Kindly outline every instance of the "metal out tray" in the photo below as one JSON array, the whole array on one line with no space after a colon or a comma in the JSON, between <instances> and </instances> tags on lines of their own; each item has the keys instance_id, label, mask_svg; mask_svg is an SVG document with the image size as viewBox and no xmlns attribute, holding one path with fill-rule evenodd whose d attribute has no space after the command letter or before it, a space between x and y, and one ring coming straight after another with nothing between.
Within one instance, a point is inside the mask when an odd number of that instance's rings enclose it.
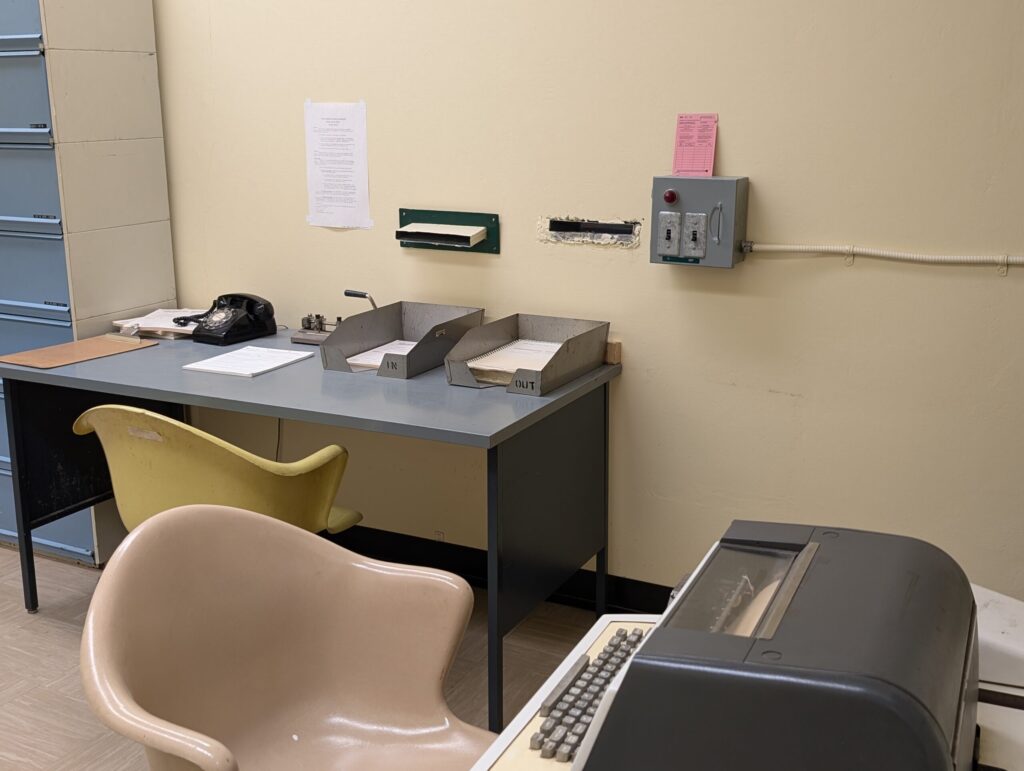
<instances>
[{"instance_id":1,"label":"metal out tray","mask_svg":"<svg viewBox=\"0 0 1024 771\"><path fill-rule=\"evenodd\" d=\"M378 376L408 379L441 365L446 355L467 332L481 323L483 318L483 308L401 301L345 318L320 345L323 367L328 370L352 372L347 358L396 340L418 341L407 354L387 353L377 371Z\"/></svg>"},{"instance_id":2,"label":"metal out tray","mask_svg":"<svg viewBox=\"0 0 1024 771\"><path fill-rule=\"evenodd\" d=\"M510 393L540 396L602 365L604 360L610 322L584 320L524 314L515 314L475 328L466 333L444 360L448 384L479 388L490 387L494 384L479 382L468 365L469 361L520 339L561 343L560 348L541 370L518 369L505 389Z\"/></svg>"}]
</instances>

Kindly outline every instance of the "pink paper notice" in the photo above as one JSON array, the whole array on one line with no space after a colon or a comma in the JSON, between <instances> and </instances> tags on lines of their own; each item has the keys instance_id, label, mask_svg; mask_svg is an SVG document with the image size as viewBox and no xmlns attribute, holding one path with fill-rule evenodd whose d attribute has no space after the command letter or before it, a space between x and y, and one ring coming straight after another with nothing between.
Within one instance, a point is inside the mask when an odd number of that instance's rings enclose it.
<instances>
[{"instance_id":1,"label":"pink paper notice","mask_svg":"<svg viewBox=\"0 0 1024 771\"><path fill-rule=\"evenodd\" d=\"M673 175L686 176L712 176L716 143L718 115L714 113L678 114L677 121L673 167Z\"/></svg>"}]
</instances>

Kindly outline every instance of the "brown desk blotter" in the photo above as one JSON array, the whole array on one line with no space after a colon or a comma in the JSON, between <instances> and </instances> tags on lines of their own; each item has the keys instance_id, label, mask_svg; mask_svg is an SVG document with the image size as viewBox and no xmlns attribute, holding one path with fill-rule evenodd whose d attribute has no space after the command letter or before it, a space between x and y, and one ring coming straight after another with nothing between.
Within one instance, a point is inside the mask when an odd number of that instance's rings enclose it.
<instances>
[{"instance_id":1,"label":"brown desk blotter","mask_svg":"<svg viewBox=\"0 0 1024 771\"><path fill-rule=\"evenodd\" d=\"M132 351L157 345L157 341L128 337L123 340L118 340L112 335L103 335L82 340L0 356L0 362L28 367L48 369Z\"/></svg>"}]
</instances>

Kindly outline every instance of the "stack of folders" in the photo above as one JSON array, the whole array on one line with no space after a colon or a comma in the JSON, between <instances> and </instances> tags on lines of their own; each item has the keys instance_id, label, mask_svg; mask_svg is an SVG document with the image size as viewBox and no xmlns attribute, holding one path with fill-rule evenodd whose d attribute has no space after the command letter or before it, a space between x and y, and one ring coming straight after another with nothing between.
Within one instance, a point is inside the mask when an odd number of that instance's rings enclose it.
<instances>
[{"instance_id":1,"label":"stack of folders","mask_svg":"<svg viewBox=\"0 0 1024 771\"><path fill-rule=\"evenodd\" d=\"M496 385L508 385L518 368L538 371L543 369L559 349L563 343L523 339L518 339L488 353L470 360L466 363L476 379L480 382Z\"/></svg>"},{"instance_id":2,"label":"stack of folders","mask_svg":"<svg viewBox=\"0 0 1024 771\"><path fill-rule=\"evenodd\" d=\"M193 323L183 326L174 325L173 318L185 316L192 316L204 313L206 309L158 309L145 316L135 318L112 321L113 325L124 335L136 334L141 337L152 337L174 339L185 337L190 337L197 325Z\"/></svg>"}]
</instances>

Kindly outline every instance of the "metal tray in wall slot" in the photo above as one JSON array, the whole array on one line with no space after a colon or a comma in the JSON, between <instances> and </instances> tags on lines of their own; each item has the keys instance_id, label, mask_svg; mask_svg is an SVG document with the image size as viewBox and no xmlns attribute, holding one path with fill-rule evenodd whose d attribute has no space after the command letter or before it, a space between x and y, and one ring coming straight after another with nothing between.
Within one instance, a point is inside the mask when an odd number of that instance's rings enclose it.
<instances>
[{"instance_id":1,"label":"metal tray in wall slot","mask_svg":"<svg viewBox=\"0 0 1024 771\"><path fill-rule=\"evenodd\" d=\"M0 231L31 232L57 235L61 233L60 207L55 154L51 146L26 144L22 145L0 144Z\"/></svg>"},{"instance_id":2,"label":"metal tray in wall slot","mask_svg":"<svg viewBox=\"0 0 1024 771\"><path fill-rule=\"evenodd\" d=\"M515 314L470 330L445 358L446 379L453 385L481 388L506 384L507 392L528 395L542 395L602 365L604 360L610 322L521 314ZM474 368L473 364L483 357L524 341L558 344L550 359L540 368L519 367L512 370L489 370L484 366Z\"/></svg>"},{"instance_id":3,"label":"metal tray in wall slot","mask_svg":"<svg viewBox=\"0 0 1024 771\"><path fill-rule=\"evenodd\" d=\"M345 372L355 371L349 362L351 358L396 341L408 341L415 344L404 353L389 352L384 354L376 373L380 376L407 379L442 365L447 354L467 332L482 323L483 308L401 301L343 319L320 346L322 362L325 369Z\"/></svg>"},{"instance_id":4,"label":"metal tray in wall slot","mask_svg":"<svg viewBox=\"0 0 1024 771\"><path fill-rule=\"evenodd\" d=\"M0 51L0 114L0 143L31 144L48 145L52 143L50 112L45 63L41 50L31 51Z\"/></svg>"}]
</instances>

